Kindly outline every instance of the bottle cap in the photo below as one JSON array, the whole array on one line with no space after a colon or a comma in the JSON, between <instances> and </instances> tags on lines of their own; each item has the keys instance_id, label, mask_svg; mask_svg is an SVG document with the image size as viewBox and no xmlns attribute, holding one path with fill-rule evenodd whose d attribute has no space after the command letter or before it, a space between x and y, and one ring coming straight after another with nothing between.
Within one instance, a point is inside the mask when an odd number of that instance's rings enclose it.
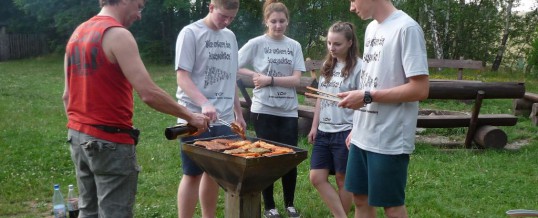
<instances>
[{"instance_id":1,"label":"bottle cap","mask_svg":"<svg viewBox=\"0 0 538 218\"><path fill-rule=\"evenodd\" d=\"M68 187L69 189L73 189L75 187L71 184L69 184Z\"/></svg>"},{"instance_id":2,"label":"bottle cap","mask_svg":"<svg viewBox=\"0 0 538 218\"><path fill-rule=\"evenodd\" d=\"M54 187L54 189L59 189L59 184L55 184Z\"/></svg>"}]
</instances>

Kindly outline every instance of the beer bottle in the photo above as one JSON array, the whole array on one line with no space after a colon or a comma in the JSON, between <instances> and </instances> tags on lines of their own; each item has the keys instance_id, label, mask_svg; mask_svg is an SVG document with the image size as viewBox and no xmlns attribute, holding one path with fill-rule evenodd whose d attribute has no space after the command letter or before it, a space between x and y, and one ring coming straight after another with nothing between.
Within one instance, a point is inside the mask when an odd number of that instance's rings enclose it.
<instances>
[{"instance_id":1,"label":"beer bottle","mask_svg":"<svg viewBox=\"0 0 538 218\"><path fill-rule=\"evenodd\" d=\"M192 135L197 132L198 129L195 127L187 123L188 124L179 124L175 126L165 128L165 137L169 140L173 140L178 138L179 137L191 136Z\"/></svg>"}]
</instances>

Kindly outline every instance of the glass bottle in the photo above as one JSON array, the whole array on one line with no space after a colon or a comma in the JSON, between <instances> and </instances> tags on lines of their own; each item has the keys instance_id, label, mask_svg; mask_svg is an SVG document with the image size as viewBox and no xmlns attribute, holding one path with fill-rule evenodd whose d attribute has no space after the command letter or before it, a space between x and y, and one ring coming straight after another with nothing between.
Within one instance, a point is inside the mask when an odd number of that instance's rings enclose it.
<instances>
[{"instance_id":1,"label":"glass bottle","mask_svg":"<svg viewBox=\"0 0 538 218\"><path fill-rule=\"evenodd\" d=\"M165 137L169 140L173 140L178 138L179 137L191 136L192 135L197 132L197 128L187 123L188 124L179 124L175 126L165 128Z\"/></svg>"}]
</instances>

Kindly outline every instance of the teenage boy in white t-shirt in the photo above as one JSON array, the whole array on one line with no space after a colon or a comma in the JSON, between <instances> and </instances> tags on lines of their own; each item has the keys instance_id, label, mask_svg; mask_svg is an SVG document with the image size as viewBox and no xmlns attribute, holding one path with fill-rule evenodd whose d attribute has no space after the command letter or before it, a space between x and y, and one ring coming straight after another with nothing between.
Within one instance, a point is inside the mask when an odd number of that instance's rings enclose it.
<instances>
[{"instance_id":1,"label":"teenage boy in white t-shirt","mask_svg":"<svg viewBox=\"0 0 538 218\"><path fill-rule=\"evenodd\" d=\"M198 136L182 138L180 143L200 138L216 137L234 134L230 128L216 121L218 118L230 123L235 120L244 130L246 126L237 95L236 82L236 76L238 69L238 47L235 35L232 31L226 28L234 20L239 8L239 0L211 0L208 15L204 18L184 27L178 35L176 47L175 68L178 87L176 95L179 103L194 112L200 112L209 117L213 123L207 131ZM178 190L178 217L193 217L198 198L201 204L203 217L215 217L219 185L212 179L187 156L183 153L181 154L183 174ZM178 123L186 123L183 119L178 119Z\"/></svg>"},{"instance_id":2,"label":"teenage boy in white t-shirt","mask_svg":"<svg viewBox=\"0 0 538 218\"><path fill-rule=\"evenodd\" d=\"M407 211L405 205L405 192L409 155L413 152L417 117L418 113L418 101L427 98L429 90L429 85L427 57L423 31L416 21L403 12L395 8L390 0L351 0L350 11L357 14L362 20L374 19L368 26L365 33L363 64L358 90L339 94L343 99L338 106L356 109L353 129L348 141L350 149L345 185L346 190L352 192L355 205L355 217L375 217L376 213L375 207L384 207L386 217L407 217Z\"/></svg>"}]
</instances>

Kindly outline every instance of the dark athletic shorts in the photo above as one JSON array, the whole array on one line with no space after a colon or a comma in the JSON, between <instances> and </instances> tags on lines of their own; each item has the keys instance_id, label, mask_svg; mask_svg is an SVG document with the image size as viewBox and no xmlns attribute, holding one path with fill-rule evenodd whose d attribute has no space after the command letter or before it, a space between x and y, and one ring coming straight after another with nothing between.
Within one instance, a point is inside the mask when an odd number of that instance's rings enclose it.
<instances>
[{"instance_id":1,"label":"dark athletic shorts","mask_svg":"<svg viewBox=\"0 0 538 218\"><path fill-rule=\"evenodd\" d=\"M348 158L348 154L349 152L345 144L345 141L350 132L350 130L340 132L332 133L325 132L318 130L316 136L311 156L310 169L328 169L330 174L333 175L337 172L344 174L346 173L346 169Z\"/></svg>"},{"instance_id":2,"label":"dark athletic shorts","mask_svg":"<svg viewBox=\"0 0 538 218\"><path fill-rule=\"evenodd\" d=\"M368 202L370 206L379 207L390 207L401 206L405 204L405 190L407 179L407 173L409 161L409 154L392 155L388 155L370 152L351 144L348 162L348 170L345 179L345 189L355 194L364 195L368 195Z\"/></svg>"}]
</instances>

